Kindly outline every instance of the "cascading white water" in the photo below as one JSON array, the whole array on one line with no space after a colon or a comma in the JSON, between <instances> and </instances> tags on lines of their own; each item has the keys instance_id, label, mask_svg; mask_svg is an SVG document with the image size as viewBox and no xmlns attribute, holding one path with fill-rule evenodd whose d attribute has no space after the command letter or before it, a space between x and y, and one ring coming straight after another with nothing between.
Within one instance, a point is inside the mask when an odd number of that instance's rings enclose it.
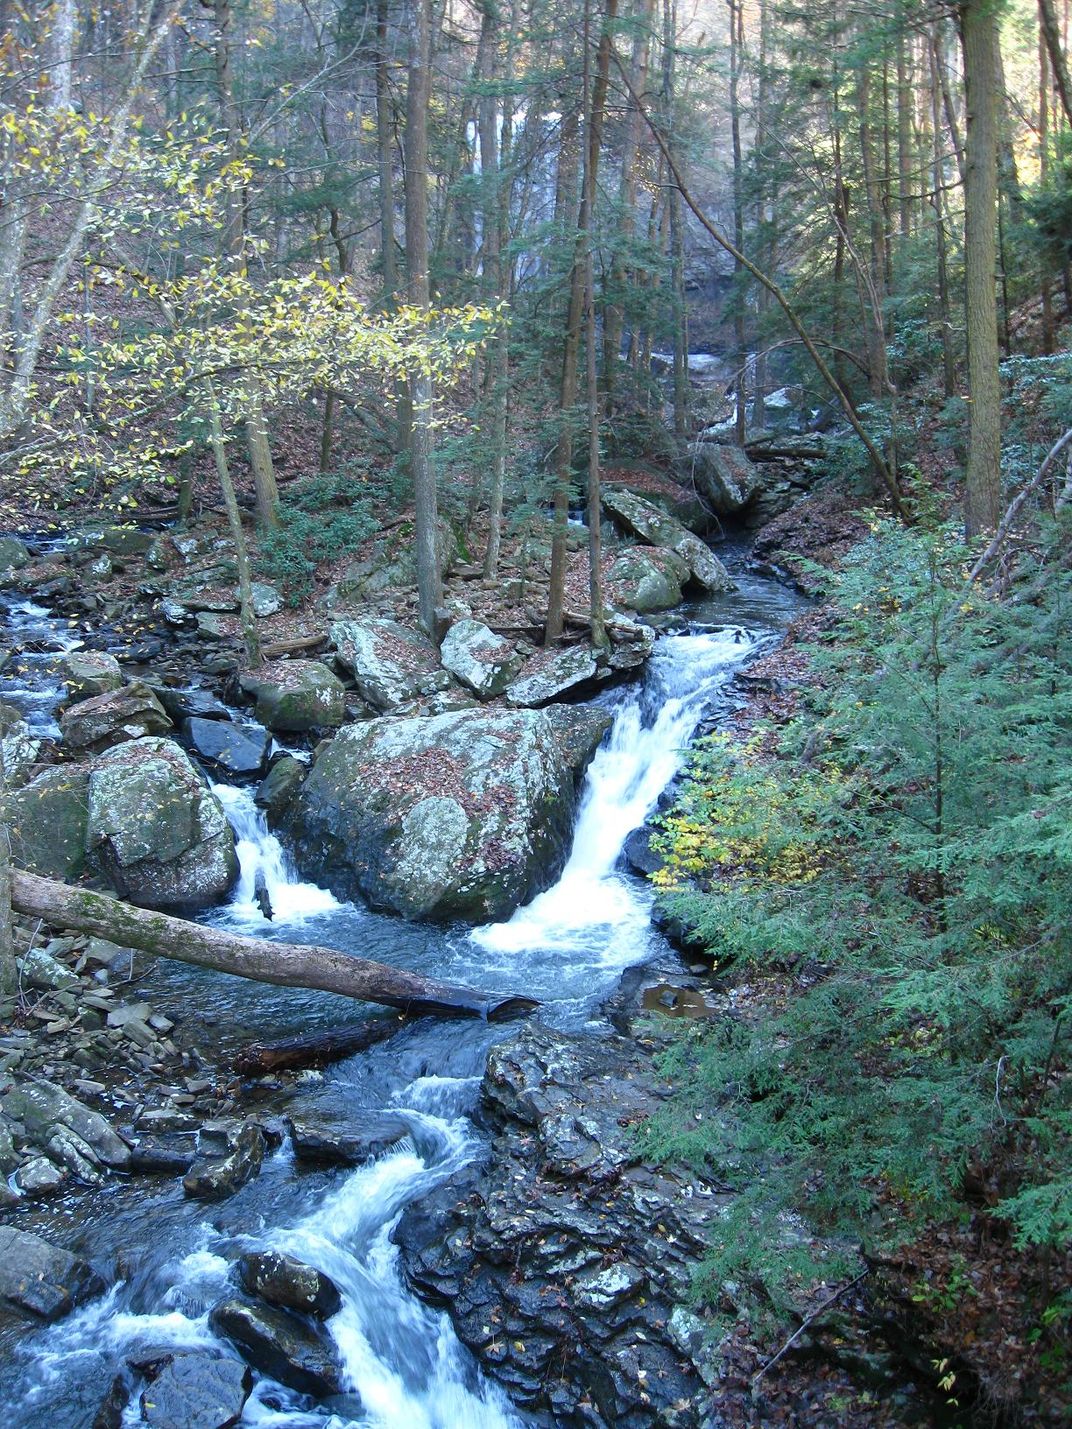
<instances>
[{"instance_id":1,"label":"cascading white water","mask_svg":"<svg viewBox=\"0 0 1072 1429\"><path fill-rule=\"evenodd\" d=\"M8 640L18 649L25 644L37 648L21 651L4 668L4 701L17 707L36 737L56 738L61 731L54 712L65 696L60 674L60 665L64 654L82 648L84 642L70 627L43 607L27 599L14 600L0 596L0 623Z\"/></svg>"},{"instance_id":2,"label":"cascading white water","mask_svg":"<svg viewBox=\"0 0 1072 1429\"><path fill-rule=\"evenodd\" d=\"M292 923L337 910L341 905L329 891L299 878L278 838L269 831L264 813L256 804L250 788L213 783L212 791L220 802L236 836L236 851L240 868L239 879L226 911L230 918L245 923L264 924L267 920L257 900L258 881L262 881L270 902L274 921Z\"/></svg>"},{"instance_id":3,"label":"cascading white water","mask_svg":"<svg viewBox=\"0 0 1072 1429\"><path fill-rule=\"evenodd\" d=\"M754 647L757 636L736 628L702 634L672 637L660 642L651 660L645 686L626 694L617 708L613 727L589 768L569 858L558 882L504 922L475 930L472 938L489 952L513 954L535 948L607 966L636 960L639 940L646 936L650 901L634 882L614 872L628 835L645 821L678 768L685 748L712 697Z\"/></svg>"}]
</instances>

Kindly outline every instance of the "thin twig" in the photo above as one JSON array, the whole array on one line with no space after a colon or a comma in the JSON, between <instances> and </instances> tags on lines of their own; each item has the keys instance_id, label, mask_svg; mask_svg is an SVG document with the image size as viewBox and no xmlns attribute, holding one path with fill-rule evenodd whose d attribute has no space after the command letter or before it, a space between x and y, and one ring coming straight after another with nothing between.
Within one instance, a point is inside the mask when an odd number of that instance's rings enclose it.
<instances>
[{"instance_id":1,"label":"thin twig","mask_svg":"<svg viewBox=\"0 0 1072 1429\"><path fill-rule=\"evenodd\" d=\"M763 1365L751 1379L753 1387L765 1373L774 1366L787 1352L808 1327L832 1305L858 1284L871 1272L867 1268L836 1291L804 1319L798 1328L781 1347L774 1356Z\"/></svg>"}]
</instances>

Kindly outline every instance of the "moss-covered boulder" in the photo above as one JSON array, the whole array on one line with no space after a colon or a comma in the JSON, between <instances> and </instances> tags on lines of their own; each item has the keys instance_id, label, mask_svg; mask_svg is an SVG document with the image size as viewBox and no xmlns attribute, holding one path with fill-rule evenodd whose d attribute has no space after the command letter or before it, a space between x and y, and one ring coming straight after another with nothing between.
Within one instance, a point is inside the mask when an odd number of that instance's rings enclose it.
<instances>
[{"instance_id":1,"label":"moss-covered boulder","mask_svg":"<svg viewBox=\"0 0 1072 1429\"><path fill-rule=\"evenodd\" d=\"M672 550L637 547L622 554L608 571L608 579L617 603L641 614L652 613L676 607L682 601L682 587L690 578L690 568L684 560Z\"/></svg>"},{"instance_id":2,"label":"moss-covered boulder","mask_svg":"<svg viewBox=\"0 0 1072 1429\"><path fill-rule=\"evenodd\" d=\"M219 902L233 886L238 870L233 832L219 803L183 750L168 739L149 737L118 746L96 759L89 776L86 848L97 855L103 870L121 895L142 906L204 908Z\"/></svg>"},{"instance_id":3,"label":"moss-covered boulder","mask_svg":"<svg viewBox=\"0 0 1072 1429\"><path fill-rule=\"evenodd\" d=\"M122 742L165 733L172 728L172 723L150 687L140 681L82 700L68 707L61 715L60 722L64 743L74 749L101 750Z\"/></svg>"},{"instance_id":4,"label":"moss-covered boulder","mask_svg":"<svg viewBox=\"0 0 1072 1429\"><path fill-rule=\"evenodd\" d=\"M521 669L522 659L511 642L496 634L484 623L471 619L461 619L453 623L443 640L440 654L443 666L481 699L488 700L502 694Z\"/></svg>"},{"instance_id":5,"label":"moss-covered boulder","mask_svg":"<svg viewBox=\"0 0 1072 1429\"><path fill-rule=\"evenodd\" d=\"M310 730L338 728L345 720L345 687L325 665L315 661L280 661L243 675L240 680L241 687L256 699L255 717L274 732L305 732Z\"/></svg>"},{"instance_id":6,"label":"moss-covered boulder","mask_svg":"<svg viewBox=\"0 0 1072 1429\"><path fill-rule=\"evenodd\" d=\"M381 719L345 727L319 755L287 819L300 868L344 897L363 896L373 907L417 919L485 921L504 918L554 879L567 851L575 795L573 776L548 717L541 712L468 710L434 717Z\"/></svg>"},{"instance_id":7,"label":"moss-covered boulder","mask_svg":"<svg viewBox=\"0 0 1072 1429\"><path fill-rule=\"evenodd\" d=\"M763 474L740 448L715 442L692 442L688 449L691 471L697 488L712 511L721 516L734 516L747 506L763 487Z\"/></svg>"},{"instance_id":8,"label":"moss-covered boulder","mask_svg":"<svg viewBox=\"0 0 1072 1429\"><path fill-rule=\"evenodd\" d=\"M88 770L73 766L58 766L44 771L9 797L9 821L13 859L19 866L43 876L68 881L75 881L84 869L88 810Z\"/></svg>"},{"instance_id":9,"label":"moss-covered boulder","mask_svg":"<svg viewBox=\"0 0 1072 1429\"><path fill-rule=\"evenodd\" d=\"M722 563L702 540L657 506L634 493L621 488L609 487L604 490L602 497L603 506L618 525L648 544L673 551L687 564L692 581L713 593L733 589L734 583Z\"/></svg>"}]
</instances>

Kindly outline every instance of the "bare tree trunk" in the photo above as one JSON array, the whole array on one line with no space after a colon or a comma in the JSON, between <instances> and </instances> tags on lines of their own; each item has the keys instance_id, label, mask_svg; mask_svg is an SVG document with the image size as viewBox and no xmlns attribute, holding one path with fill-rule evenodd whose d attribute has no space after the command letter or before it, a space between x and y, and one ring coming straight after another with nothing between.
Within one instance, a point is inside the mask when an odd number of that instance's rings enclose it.
<instances>
[{"instance_id":1,"label":"bare tree trunk","mask_svg":"<svg viewBox=\"0 0 1072 1429\"><path fill-rule=\"evenodd\" d=\"M1045 190L1049 177L1050 111L1051 83L1048 47L1044 28L1040 25L1039 40L1039 171L1040 187ZM1042 307L1042 346L1044 355L1052 355L1056 345L1052 284L1047 256L1044 252L1042 259L1042 272L1040 276Z\"/></svg>"},{"instance_id":2,"label":"bare tree trunk","mask_svg":"<svg viewBox=\"0 0 1072 1429\"><path fill-rule=\"evenodd\" d=\"M1053 0L1039 0L1040 21L1053 73L1054 84L1060 98L1067 122L1072 126L1072 88L1058 20Z\"/></svg>"},{"instance_id":3,"label":"bare tree trunk","mask_svg":"<svg viewBox=\"0 0 1072 1429\"><path fill-rule=\"evenodd\" d=\"M965 249L967 326L970 407L965 516L969 538L995 528L1001 515L1001 400L995 271L1000 94L998 84L998 20L991 0L967 0L959 6L964 56L967 115Z\"/></svg>"},{"instance_id":4,"label":"bare tree trunk","mask_svg":"<svg viewBox=\"0 0 1072 1429\"><path fill-rule=\"evenodd\" d=\"M211 382L206 382L206 392L210 421L210 444L213 452L236 559L240 608L240 620L246 657L250 666L257 666L261 660L260 646L253 606L251 573L247 547L235 490L229 468L218 400Z\"/></svg>"},{"instance_id":5,"label":"bare tree trunk","mask_svg":"<svg viewBox=\"0 0 1072 1429\"><path fill-rule=\"evenodd\" d=\"M734 241L738 250L744 252L744 238L743 167L739 93L743 43L743 0L728 0L730 53L730 108L733 173L733 197ZM735 261L734 288L734 327L737 371L735 389L735 438L743 448L747 437L747 351L745 309L745 271L740 261Z\"/></svg>"},{"instance_id":6,"label":"bare tree trunk","mask_svg":"<svg viewBox=\"0 0 1072 1429\"><path fill-rule=\"evenodd\" d=\"M684 228L681 204L680 183L670 188L668 196L668 212L671 265L671 284L675 317L673 355L673 397L674 431L677 441L682 444L688 436L688 344L684 281ZM667 126L666 155L668 166L673 169L676 144L674 123L677 17L675 0L664 0L663 13L663 102L665 122Z\"/></svg>"},{"instance_id":7,"label":"bare tree trunk","mask_svg":"<svg viewBox=\"0 0 1072 1429\"><path fill-rule=\"evenodd\" d=\"M105 895L17 870L12 875L12 904L19 913L42 919L52 927L76 930L160 956L275 985L311 988L413 1012L475 1014L496 1022L527 1013L539 1005L527 997L499 996L441 982L327 947L259 940L133 906Z\"/></svg>"},{"instance_id":8,"label":"bare tree trunk","mask_svg":"<svg viewBox=\"0 0 1072 1429\"><path fill-rule=\"evenodd\" d=\"M946 210L944 193L945 181L942 146L939 84L935 51L933 43L930 50L931 84L931 117L933 133L932 178L935 222L940 332L942 346L944 394L947 400L954 396L956 389L956 374L952 338L952 328L947 255Z\"/></svg>"},{"instance_id":9,"label":"bare tree trunk","mask_svg":"<svg viewBox=\"0 0 1072 1429\"><path fill-rule=\"evenodd\" d=\"M507 213L500 170L499 101L493 89L500 73L497 0L484 0L482 31L484 92L479 103L479 128L481 163L484 279L492 304L507 299L502 258ZM509 354L506 325L493 339L487 367L485 391L490 404L491 473L488 485L488 538L483 569L489 579L497 573L500 546L506 459Z\"/></svg>"},{"instance_id":10,"label":"bare tree trunk","mask_svg":"<svg viewBox=\"0 0 1072 1429\"><path fill-rule=\"evenodd\" d=\"M72 100L72 84L77 12L75 0L59 0L55 5L48 45L47 100L48 108L53 111L70 109Z\"/></svg>"},{"instance_id":11,"label":"bare tree trunk","mask_svg":"<svg viewBox=\"0 0 1072 1429\"><path fill-rule=\"evenodd\" d=\"M431 38L431 0L413 0L407 95L407 119L405 141L406 185L406 257L409 300L415 307L427 309L430 304L428 206L428 109L430 92ZM432 438L433 380L427 371L411 372L408 382L410 413L409 450L415 502L415 542L420 625L432 639L436 634L437 611L442 603L442 579L438 550L438 514Z\"/></svg>"}]
</instances>

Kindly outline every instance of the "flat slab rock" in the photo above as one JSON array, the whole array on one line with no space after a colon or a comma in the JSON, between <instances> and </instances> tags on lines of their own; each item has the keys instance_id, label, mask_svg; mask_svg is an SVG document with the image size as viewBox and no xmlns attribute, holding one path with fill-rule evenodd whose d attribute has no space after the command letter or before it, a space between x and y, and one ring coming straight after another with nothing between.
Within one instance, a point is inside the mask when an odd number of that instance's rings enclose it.
<instances>
[{"instance_id":1,"label":"flat slab rock","mask_svg":"<svg viewBox=\"0 0 1072 1429\"><path fill-rule=\"evenodd\" d=\"M0 1224L0 1302L46 1321L56 1320L66 1314L78 1304L104 1292L104 1282L88 1262L67 1251L52 1245L37 1235Z\"/></svg>"},{"instance_id":2,"label":"flat slab rock","mask_svg":"<svg viewBox=\"0 0 1072 1429\"><path fill-rule=\"evenodd\" d=\"M225 1429L238 1423L252 1386L252 1375L248 1366L236 1358L211 1351L193 1351L175 1355L159 1372L141 1396L140 1405L143 1423L154 1429Z\"/></svg>"},{"instance_id":3,"label":"flat slab rock","mask_svg":"<svg viewBox=\"0 0 1072 1429\"><path fill-rule=\"evenodd\" d=\"M410 1132L409 1124L400 1116L384 1111L358 1111L347 1112L346 1118L317 1117L306 1113L287 1122L296 1161L316 1165L358 1166L373 1158L381 1156Z\"/></svg>"},{"instance_id":4,"label":"flat slab rock","mask_svg":"<svg viewBox=\"0 0 1072 1429\"><path fill-rule=\"evenodd\" d=\"M637 1155L635 1127L658 1108L662 1093L646 1055L630 1039L568 1035L532 1024L492 1051L483 1087L483 1113L497 1129L489 1161L406 1212L397 1233L409 1279L420 1294L447 1309L462 1340L522 1408L554 1417L554 1423L642 1429L655 1425L695 1429L707 1422L706 1398L716 1372L704 1343L704 1324L686 1308L693 1268L718 1220L722 1199L710 1185L643 1165Z\"/></svg>"},{"instance_id":5,"label":"flat slab rock","mask_svg":"<svg viewBox=\"0 0 1072 1429\"><path fill-rule=\"evenodd\" d=\"M254 1368L298 1392L320 1398L342 1392L343 1372L336 1345L322 1325L286 1310L235 1298L218 1305L210 1313L209 1324L216 1333L230 1340Z\"/></svg>"}]
</instances>

